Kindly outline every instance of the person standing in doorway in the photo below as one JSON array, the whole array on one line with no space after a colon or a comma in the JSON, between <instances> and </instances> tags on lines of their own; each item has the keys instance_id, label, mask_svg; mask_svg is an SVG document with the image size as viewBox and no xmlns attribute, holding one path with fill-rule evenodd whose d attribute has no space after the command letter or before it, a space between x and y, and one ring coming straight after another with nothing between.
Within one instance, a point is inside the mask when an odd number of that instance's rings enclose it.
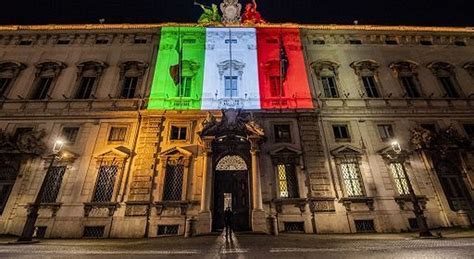
<instances>
[{"instance_id":1,"label":"person standing in doorway","mask_svg":"<svg viewBox=\"0 0 474 259\"><path fill-rule=\"evenodd\" d=\"M224 219L226 235L226 239L230 238L229 237L229 236L232 237L232 228L233 212L230 207L227 207L224 214Z\"/></svg>"}]
</instances>

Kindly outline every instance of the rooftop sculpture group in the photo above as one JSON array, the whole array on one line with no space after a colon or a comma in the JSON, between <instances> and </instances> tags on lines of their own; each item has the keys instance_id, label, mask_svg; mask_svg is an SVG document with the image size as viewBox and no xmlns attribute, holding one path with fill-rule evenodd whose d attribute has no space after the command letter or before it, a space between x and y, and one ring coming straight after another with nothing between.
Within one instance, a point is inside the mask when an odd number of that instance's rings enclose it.
<instances>
[{"instance_id":1,"label":"rooftop sculpture group","mask_svg":"<svg viewBox=\"0 0 474 259\"><path fill-rule=\"evenodd\" d=\"M213 4L209 7L194 1L194 4L200 6L203 10L203 14L199 17L198 23L205 25L230 24L257 24L266 23L266 21L262 18L261 14L257 11L257 5L256 0L253 0L252 3L248 3L245 7L244 13L241 15L242 7L238 0L224 0L220 5L220 11L222 12L222 16L219 12L217 5Z\"/></svg>"}]
</instances>

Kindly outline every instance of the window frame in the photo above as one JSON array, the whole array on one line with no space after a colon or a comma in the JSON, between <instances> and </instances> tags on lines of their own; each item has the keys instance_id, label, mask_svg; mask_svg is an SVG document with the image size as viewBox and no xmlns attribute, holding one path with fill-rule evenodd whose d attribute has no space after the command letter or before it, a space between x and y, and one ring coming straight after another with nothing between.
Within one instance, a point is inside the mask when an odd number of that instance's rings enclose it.
<instances>
[{"instance_id":1,"label":"window frame","mask_svg":"<svg viewBox=\"0 0 474 259\"><path fill-rule=\"evenodd\" d=\"M361 166L362 164L362 160L360 156L353 154L349 155L347 155L339 156L335 158L336 162L336 166L339 173L340 180L344 197L349 198L354 198L367 197L367 190L365 189L365 185L362 171ZM344 177L342 165L344 164L354 164L356 169L357 179L356 179L359 184L359 186L361 193L357 195L350 195L346 185L346 180ZM351 160L356 161L351 163L345 162L343 161L346 160ZM351 183L353 182L355 178L350 178Z\"/></svg>"},{"instance_id":2,"label":"window frame","mask_svg":"<svg viewBox=\"0 0 474 259\"><path fill-rule=\"evenodd\" d=\"M348 123L333 123L335 124L331 124L331 128L333 133L332 135L335 141L338 142L351 142L352 138L352 135L350 129L350 124ZM335 127L344 127L346 128L347 138L338 138L336 135L335 131Z\"/></svg>"},{"instance_id":3,"label":"window frame","mask_svg":"<svg viewBox=\"0 0 474 259\"><path fill-rule=\"evenodd\" d=\"M187 143L191 143L193 139L192 133L193 135L194 122L192 121L183 121L177 120L175 121L170 121L167 126L167 143L173 144ZM182 140L175 140L171 139L172 135L172 127L186 128L186 139Z\"/></svg>"},{"instance_id":4,"label":"window frame","mask_svg":"<svg viewBox=\"0 0 474 259\"><path fill-rule=\"evenodd\" d=\"M130 128L129 125L126 125L114 124L109 126L107 137L107 143L121 143L126 142L128 141L129 133L130 135L129 128ZM111 139L113 129L125 129L124 137L123 140Z\"/></svg>"},{"instance_id":5,"label":"window frame","mask_svg":"<svg viewBox=\"0 0 474 259\"><path fill-rule=\"evenodd\" d=\"M70 144L68 145L72 145L76 143L77 139L80 134L81 128L80 126L64 126L61 128L61 132L60 134L61 138L64 142ZM77 129L77 132L75 134L74 140L72 141L66 137L64 133L65 129Z\"/></svg>"},{"instance_id":6,"label":"window frame","mask_svg":"<svg viewBox=\"0 0 474 259\"><path fill-rule=\"evenodd\" d=\"M293 135L294 135L292 131L293 131L292 128L293 128L292 123L278 122L274 122L276 123L272 123L273 135L275 144L276 143L293 143ZM277 133L277 127L283 127L288 127L288 139L279 139Z\"/></svg>"},{"instance_id":7,"label":"window frame","mask_svg":"<svg viewBox=\"0 0 474 259\"><path fill-rule=\"evenodd\" d=\"M393 125L394 124L388 123L379 123L376 125L379 136L382 141L383 142L387 142L396 138L395 131ZM382 127L384 130L384 134L389 135L392 135L385 138L383 137L380 130ZM389 131L391 131L391 133L387 134L387 130L386 131L387 125L390 130L388 130Z\"/></svg>"}]
</instances>

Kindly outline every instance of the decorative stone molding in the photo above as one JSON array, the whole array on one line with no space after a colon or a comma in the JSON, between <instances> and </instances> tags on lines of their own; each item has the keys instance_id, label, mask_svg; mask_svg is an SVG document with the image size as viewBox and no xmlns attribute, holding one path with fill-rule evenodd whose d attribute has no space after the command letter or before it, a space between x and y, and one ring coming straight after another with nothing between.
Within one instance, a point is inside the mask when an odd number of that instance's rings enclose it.
<instances>
[{"instance_id":1,"label":"decorative stone molding","mask_svg":"<svg viewBox=\"0 0 474 259\"><path fill-rule=\"evenodd\" d=\"M45 74L46 73L53 73L54 77L58 77L63 69L64 69L68 66L66 64L60 61L48 60L35 64L35 68L36 68L35 76L38 77Z\"/></svg>"},{"instance_id":2,"label":"decorative stone molding","mask_svg":"<svg viewBox=\"0 0 474 259\"><path fill-rule=\"evenodd\" d=\"M91 71L98 76L102 75L103 71L109 66L104 62L102 61L92 60L88 60L90 61L85 61L78 64L77 66L78 70L77 72L78 78L82 77L86 71Z\"/></svg>"},{"instance_id":3,"label":"decorative stone molding","mask_svg":"<svg viewBox=\"0 0 474 259\"><path fill-rule=\"evenodd\" d=\"M303 213L306 211L306 204L308 204L308 199L304 198L288 198L284 199L274 199L273 201L275 205L276 210L278 213L282 213L283 211L283 206L286 205L293 205L298 208L299 208L300 212Z\"/></svg>"},{"instance_id":4,"label":"decorative stone molding","mask_svg":"<svg viewBox=\"0 0 474 259\"><path fill-rule=\"evenodd\" d=\"M416 75L417 73L417 69L419 66L419 64L413 61L398 61L390 64L389 67L396 76L398 77L398 75L402 72L408 72Z\"/></svg>"},{"instance_id":5,"label":"decorative stone molding","mask_svg":"<svg viewBox=\"0 0 474 259\"><path fill-rule=\"evenodd\" d=\"M337 76L338 74L338 69L340 66L340 65L336 63L331 61L321 60L322 61L318 61L312 62L310 66L311 66L318 79L321 77L322 71L326 69L330 71L335 75Z\"/></svg>"},{"instance_id":6,"label":"decorative stone molding","mask_svg":"<svg viewBox=\"0 0 474 259\"><path fill-rule=\"evenodd\" d=\"M465 69L466 69L471 76L474 77L474 62L470 62L466 63L463 67Z\"/></svg>"},{"instance_id":7,"label":"decorative stone molding","mask_svg":"<svg viewBox=\"0 0 474 259\"><path fill-rule=\"evenodd\" d=\"M14 61L1 61L0 64L0 73L8 73L11 77L12 78L17 78L20 72L26 68L26 65L22 63Z\"/></svg>"},{"instance_id":8,"label":"decorative stone molding","mask_svg":"<svg viewBox=\"0 0 474 259\"><path fill-rule=\"evenodd\" d=\"M322 197L318 198L309 198L309 204L310 210L312 213L325 212L334 212L336 211L335 206L335 202L336 198L330 197Z\"/></svg>"},{"instance_id":9,"label":"decorative stone molding","mask_svg":"<svg viewBox=\"0 0 474 259\"><path fill-rule=\"evenodd\" d=\"M241 15L242 5L237 1L239 0L225 0L220 4L220 8L223 14L222 18L222 22L224 23L231 24L235 24L240 22L241 20Z\"/></svg>"},{"instance_id":10,"label":"decorative stone molding","mask_svg":"<svg viewBox=\"0 0 474 259\"><path fill-rule=\"evenodd\" d=\"M154 205L156 212L158 216L161 216L165 209L166 210L168 208L180 208L180 215L186 215L188 209L192 203L193 202L187 201L162 201L158 202L155 202Z\"/></svg>"},{"instance_id":11,"label":"decorative stone molding","mask_svg":"<svg viewBox=\"0 0 474 259\"><path fill-rule=\"evenodd\" d=\"M40 208L43 208L51 210L51 217L56 217L57 213L59 210L62 204L62 203L57 202L55 203L42 203L40 204ZM29 206L32 206L32 204L29 204Z\"/></svg>"},{"instance_id":12,"label":"decorative stone molding","mask_svg":"<svg viewBox=\"0 0 474 259\"><path fill-rule=\"evenodd\" d=\"M398 196L394 197L395 202L397 203L401 211L402 210L412 210L406 208L406 204L412 204L412 198L408 195L404 195L402 196ZM417 200L423 210L426 210L426 206L428 199L426 196L422 195L417 195Z\"/></svg>"},{"instance_id":13,"label":"decorative stone molding","mask_svg":"<svg viewBox=\"0 0 474 259\"><path fill-rule=\"evenodd\" d=\"M331 155L335 157L336 158L357 157L359 157L363 155L364 154L364 150L361 149L350 145L344 145L330 151Z\"/></svg>"},{"instance_id":14,"label":"decorative stone molding","mask_svg":"<svg viewBox=\"0 0 474 259\"><path fill-rule=\"evenodd\" d=\"M283 162L284 163L291 163L297 165L301 165L303 164L301 160L302 158L302 151L293 148L289 146L284 146L269 152L272 159L272 163L275 165Z\"/></svg>"},{"instance_id":15,"label":"decorative stone molding","mask_svg":"<svg viewBox=\"0 0 474 259\"><path fill-rule=\"evenodd\" d=\"M242 79L243 72L244 66L245 68L245 63L235 60L229 61L231 60L227 60L217 64L219 72L220 78L222 80L224 75L227 71L231 70L236 72L236 75L238 75L240 80Z\"/></svg>"},{"instance_id":16,"label":"decorative stone molding","mask_svg":"<svg viewBox=\"0 0 474 259\"><path fill-rule=\"evenodd\" d=\"M428 149L435 150L441 154L445 154L449 149L465 148L469 148L471 142L460 134L455 127L451 124L450 126L437 132L432 132L422 128L415 128L411 129L411 137L410 142L417 150L422 149Z\"/></svg>"},{"instance_id":17,"label":"decorative stone molding","mask_svg":"<svg viewBox=\"0 0 474 259\"><path fill-rule=\"evenodd\" d=\"M11 135L4 132L0 130L0 153L9 154L21 154L40 155L44 154L46 149L46 145L43 140L47 133L43 130L35 130L23 134L15 141Z\"/></svg>"},{"instance_id":18,"label":"decorative stone molding","mask_svg":"<svg viewBox=\"0 0 474 259\"><path fill-rule=\"evenodd\" d=\"M452 75L454 72L455 66L446 62L432 62L427 65L427 68L431 70L433 74L437 75L438 74L441 72L446 72Z\"/></svg>"},{"instance_id":19,"label":"decorative stone molding","mask_svg":"<svg viewBox=\"0 0 474 259\"><path fill-rule=\"evenodd\" d=\"M89 217L92 211L94 210L107 209L108 213L108 217L112 217L119 205L117 202L103 202L105 203L99 202L86 202L88 203L84 203L84 217Z\"/></svg>"},{"instance_id":20,"label":"decorative stone molding","mask_svg":"<svg viewBox=\"0 0 474 259\"><path fill-rule=\"evenodd\" d=\"M146 216L148 212L149 204L149 202L135 201L127 201L126 204L125 212L125 216Z\"/></svg>"},{"instance_id":21,"label":"decorative stone molding","mask_svg":"<svg viewBox=\"0 0 474 259\"><path fill-rule=\"evenodd\" d=\"M361 76L362 72L365 70L371 71L371 72L375 74L377 70L380 66L376 61L372 60L364 60L360 61L357 61L350 64L350 67L355 70L356 75Z\"/></svg>"},{"instance_id":22,"label":"decorative stone molding","mask_svg":"<svg viewBox=\"0 0 474 259\"><path fill-rule=\"evenodd\" d=\"M139 77L143 77L148 67L148 64L142 61L128 61L124 62L119 65L120 69L120 77L121 79L128 73L126 72L132 71Z\"/></svg>"},{"instance_id":23,"label":"decorative stone molding","mask_svg":"<svg viewBox=\"0 0 474 259\"><path fill-rule=\"evenodd\" d=\"M355 203L361 203L366 204L369 210L372 211L374 210L374 198L372 197L346 197L340 199L339 202L343 204L348 212L349 212L352 210L351 205Z\"/></svg>"}]
</instances>

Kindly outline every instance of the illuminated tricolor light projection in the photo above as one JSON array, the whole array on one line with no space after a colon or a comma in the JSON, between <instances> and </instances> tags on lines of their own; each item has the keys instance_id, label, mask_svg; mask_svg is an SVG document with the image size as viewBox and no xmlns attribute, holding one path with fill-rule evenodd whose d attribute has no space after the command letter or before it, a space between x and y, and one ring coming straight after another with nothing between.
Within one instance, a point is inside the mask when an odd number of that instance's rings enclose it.
<instances>
[{"instance_id":1,"label":"illuminated tricolor light projection","mask_svg":"<svg viewBox=\"0 0 474 259\"><path fill-rule=\"evenodd\" d=\"M191 27L164 27L161 31L161 39L148 108L162 110L212 110L233 108L253 110L266 109L310 109L314 108L308 81L300 37L298 29L248 28L213 28Z\"/></svg>"}]
</instances>

